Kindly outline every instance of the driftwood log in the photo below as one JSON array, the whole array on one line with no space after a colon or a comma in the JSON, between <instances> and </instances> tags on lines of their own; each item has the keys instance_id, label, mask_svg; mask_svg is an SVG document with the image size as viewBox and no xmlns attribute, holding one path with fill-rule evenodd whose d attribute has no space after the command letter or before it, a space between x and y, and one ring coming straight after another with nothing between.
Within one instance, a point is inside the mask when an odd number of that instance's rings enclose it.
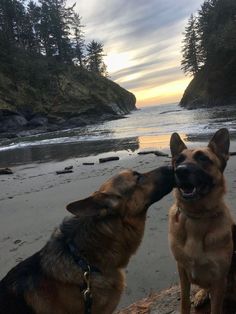
<instances>
[{"instance_id":1,"label":"driftwood log","mask_svg":"<svg viewBox=\"0 0 236 314\"><path fill-rule=\"evenodd\" d=\"M141 151L136 154L140 155L155 154L157 156L163 157L167 157L169 156L168 154L161 151L155 150L152 150L148 151Z\"/></svg>"},{"instance_id":2,"label":"driftwood log","mask_svg":"<svg viewBox=\"0 0 236 314\"><path fill-rule=\"evenodd\" d=\"M84 162L83 165L89 166L90 165L94 165L96 163L92 162Z\"/></svg>"},{"instance_id":3,"label":"driftwood log","mask_svg":"<svg viewBox=\"0 0 236 314\"><path fill-rule=\"evenodd\" d=\"M9 168L0 168L0 175L11 174L13 174L13 171Z\"/></svg>"},{"instance_id":4,"label":"driftwood log","mask_svg":"<svg viewBox=\"0 0 236 314\"><path fill-rule=\"evenodd\" d=\"M153 293L146 298L139 301L133 304L128 307L117 312L114 314L179 314L180 294L179 286L172 286L174 287L162 291L158 293ZM191 314L210 314L210 302L198 309L195 309L192 305ZM236 314L236 305L226 301L224 307L224 314ZM197 293L198 288L192 288L192 299L196 291Z\"/></svg>"},{"instance_id":5,"label":"driftwood log","mask_svg":"<svg viewBox=\"0 0 236 314\"><path fill-rule=\"evenodd\" d=\"M111 161L119 160L119 157L118 156L114 156L114 157L101 158L99 159L99 163L103 163Z\"/></svg>"}]
</instances>

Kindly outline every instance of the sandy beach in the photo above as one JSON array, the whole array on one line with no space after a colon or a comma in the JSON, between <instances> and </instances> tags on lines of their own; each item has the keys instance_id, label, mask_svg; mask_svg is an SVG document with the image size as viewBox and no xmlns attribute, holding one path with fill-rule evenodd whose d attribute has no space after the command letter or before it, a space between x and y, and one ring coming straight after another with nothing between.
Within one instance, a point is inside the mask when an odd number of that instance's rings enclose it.
<instances>
[{"instance_id":1,"label":"sandy beach","mask_svg":"<svg viewBox=\"0 0 236 314\"><path fill-rule=\"evenodd\" d=\"M129 156L121 156L120 160L102 164L98 164L98 156L93 157L94 165L88 166L82 165L82 162L91 161L89 157L82 159L71 159L61 162L30 164L12 167L14 174L1 176L0 183L0 279L4 276L9 269L38 250L44 245L53 229L61 222L64 217L69 215L64 208L70 202L87 196L94 191L108 178L125 168L131 168L143 172L148 171L157 167L170 163L170 159L166 157L158 157L154 155L138 155L134 153ZM144 239L136 255L132 258L126 271L127 275L127 286L118 308L126 306L147 295L151 292L160 290L171 286L178 281L175 264L168 247L167 230L168 209L173 201L173 196L170 194L159 202L153 205L149 210ZM236 180L236 157L232 156L225 171L228 186L227 201L236 218L235 198ZM56 171L72 165L74 173L56 175Z\"/></svg>"}]
</instances>

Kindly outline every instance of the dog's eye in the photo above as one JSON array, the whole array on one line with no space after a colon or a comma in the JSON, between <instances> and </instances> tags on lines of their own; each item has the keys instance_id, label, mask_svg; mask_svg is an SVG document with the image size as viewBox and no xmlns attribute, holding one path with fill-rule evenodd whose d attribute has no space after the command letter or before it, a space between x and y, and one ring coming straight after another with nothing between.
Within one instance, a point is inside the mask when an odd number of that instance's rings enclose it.
<instances>
[{"instance_id":1,"label":"dog's eye","mask_svg":"<svg viewBox=\"0 0 236 314\"><path fill-rule=\"evenodd\" d=\"M185 159L186 157L182 154L181 154L177 156L175 160L175 163L178 164L182 163Z\"/></svg>"},{"instance_id":2,"label":"dog's eye","mask_svg":"<svg viewBox=\"0 0 236 314\"><path fill-rule=\"evenodd\" d=\"M206 163L212 163L211 159L206 155L200 152L199 152L195 154L194 159L199 162Z\"/></svg>"}]
</instances>

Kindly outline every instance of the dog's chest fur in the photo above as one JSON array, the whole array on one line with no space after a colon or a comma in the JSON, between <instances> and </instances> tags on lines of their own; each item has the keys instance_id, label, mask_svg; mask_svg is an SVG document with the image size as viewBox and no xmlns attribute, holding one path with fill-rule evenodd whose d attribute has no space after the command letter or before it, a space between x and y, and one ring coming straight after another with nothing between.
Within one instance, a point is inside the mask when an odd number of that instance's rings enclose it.
<instances>
[{"instance_id":1,"label":"dog's chest fur","mask_svg":"<svg viewBox=\"0 0 236 314\"><path fill-rule=\"evenodd\" d=\"M175 258L180 265L185 269L191 283L195 283L203 287L209 287L213 278L218 279L223 273L227 274L231 258L232 247L231 226L230 218L223 214L219 218L214 218L214 223L212 220L190 219L185 216L176 209L176 206L173 206L170 211L170 219L169 226L170 228L169 237L171 249Z\"/></svg>"}]
</instances>

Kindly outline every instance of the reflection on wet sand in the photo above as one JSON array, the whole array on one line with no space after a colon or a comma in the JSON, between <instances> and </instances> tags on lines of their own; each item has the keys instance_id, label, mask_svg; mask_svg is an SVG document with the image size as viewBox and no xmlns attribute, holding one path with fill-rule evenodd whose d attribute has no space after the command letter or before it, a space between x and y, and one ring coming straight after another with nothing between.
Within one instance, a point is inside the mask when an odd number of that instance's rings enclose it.
<instances>
[{"instance_id":1,"label":"reflection on wet sand","mask_svg":"<svg viewBox=\"0 0 236 314\"><path fill-rule=\"evenodd\" d=\"M93 156L104 153L110 152L125 151L129 151L133 152L139 148L138 140L137 136L132 138L118 139L106 140L71 143L32 146L16 149L13 151L11 150L1 151L0 167L4 167L12 165L40 162L58 161L62 161L71 158L77 158L82 157Z\"/></svg>"},{"instance_id":2,"label":"reflection on wet sand","mask_svg":"<svg viewBox=\"0 0 236 314\"><path fill-rule=\"evenodd\" d=\"M139 149L165 149L169 147L170 138L171 134L160 134L162 135L143 136L139 136L138 141L139 145ZM186 140L186 134L182 133L179 133L179 134L183 140Z\"/></svg>"},{"instance_id":3,"label":"reflection on wet sand","mask_svg":"<svg viewBox=\"0 0 236 314\"><path fill-rule=\"evenodd\" d=\"M3 167L20 164L44 162L57 161L62 161L71 158L78 158L98 155L110 152L117 152L121 153L126 151L130 152L134 152L138 150L153 149L159 150L162 149L168 149L169 147L170 134L164 134L160 135L143 136L119 139L115 139L91 141L57 144L28 146L12 150L1 151L0 167ZM180 132L181 138L186 139L186 135Z\"/></svg>"}]
</instances>

